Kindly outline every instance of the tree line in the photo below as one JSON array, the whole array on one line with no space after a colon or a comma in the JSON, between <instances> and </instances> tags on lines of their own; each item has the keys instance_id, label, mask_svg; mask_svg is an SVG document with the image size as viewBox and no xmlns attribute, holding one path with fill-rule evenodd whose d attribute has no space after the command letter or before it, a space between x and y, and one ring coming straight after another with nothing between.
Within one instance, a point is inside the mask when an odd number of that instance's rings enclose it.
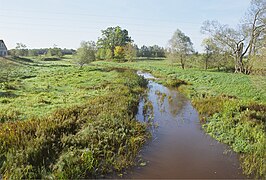
<instances>
[{"instance_id":1,"label":"tree line","mask_svg":"<svg viewBox=\"0 0 266 180\"><path fill-rule=\"evenodd\" d=\"M8 54L12 56L18 56L16 57L23 56L37 56L41 55L54 56L62 57L64 55L68 55L75 54L76 50L72 49L62 48L57 47L57 45L54 45L53 48L47 48L31 49L27 48L27 47L25 44L21 43L16 43L16 45L15 49L12 49L8 50Z\"/></svg>"}]
</instances>

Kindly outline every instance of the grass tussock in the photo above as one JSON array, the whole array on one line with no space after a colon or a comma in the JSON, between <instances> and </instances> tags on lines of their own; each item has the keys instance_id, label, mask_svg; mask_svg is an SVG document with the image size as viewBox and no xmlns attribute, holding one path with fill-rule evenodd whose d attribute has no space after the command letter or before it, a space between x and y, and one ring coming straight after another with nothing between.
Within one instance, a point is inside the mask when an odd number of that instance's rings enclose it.
<instances>
[{"instance_id":1,"label":"grass tussock","mask_svg":"<svg viewBox=\"0 0 266 180\"><path fill-rule=\"evenodd\" d=\"M141 147L149 136L146 130L146 126L134 120L134 115L137 104L138 106L139 95L143 90L147 83L143 78L138 76L132 71L117 72L116 80L111 84L105 86L106 94L91 98L84 103L70 107L56 110L48 116L29 119L22 121L15 121L7 119L0 126L0 173L4 179L30 179L49 178L64 179L104 177L101 175L119 171L134 164L135 158ZM15 113L12 117L16 117Z\"/></svg>"},{"instance_id":2,"label":"grass tussock","mask_svg":"<svg viewBox=\"0 0 266 180\"><path fill-rule=\"evenodd\" d=\"M168 79L163 78L158 80L157 79L158 83L160 83L168 87L173 88L178 88L183 85L188 85L188 83L186 81L178 79L179 78L166 78Z\"/></svg>"}]
</instances>

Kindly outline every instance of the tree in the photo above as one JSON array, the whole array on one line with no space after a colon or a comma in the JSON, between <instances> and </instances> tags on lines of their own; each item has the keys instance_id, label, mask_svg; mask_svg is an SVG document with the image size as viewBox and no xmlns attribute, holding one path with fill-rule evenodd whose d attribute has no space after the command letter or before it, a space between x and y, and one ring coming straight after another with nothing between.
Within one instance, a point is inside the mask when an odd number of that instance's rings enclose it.
<instances>
[{"instance_id":1,"label":"tree","mask_svg":"<svg viewBox=\"0 0 266 180\"><path fill-rule=\"evenodd\" d=\"M37 56L38 54L37 50L33 49L29 49L28 52L28 56Z\"/></svg>"},{"instance_id":2,"label":"tree","mask_svg":"<svg viewBox=\"0 0 266 180\"><path fill-rule=\"evenodd\" d=\"M139 56L142 57L147 57L147 58L151 57L151 52L150 52L148 47L144 45L140 48L139 52Z\"/></svg>"},{"instance_id":3,"label":"tree","mask_svg":"<svg viewBox=\"0 0 266 180\"><path fill-rule=\"evenodd\" d=\"M49 48L46 54L47 57L52 57L52 50L53 49Z\"/></svg>"},{"instance_id":4,"label":"tree","mask_svg":"<svg viewBox=\"0 0 266 180\"><path fill-rule=\"evenodd\" d=\"M146 58L155 57L165 57L165 52L164 48L157 46L159 45L148 46L148 47L143 45L139 50L136 46L137 54L137 56L140 57L148 57Z\"/></svg>"},{"instance_id":5,"label":"tree","mask_svg":"<svg viewBox=\"0 0 266 180\"><path fill-rule=\"evenodd\" d=\"M135 57L136 59L137 54L137 50L136 48L138 47L132 44L127 44L124 49L125 57L128 61L133 61L134 59Z\"/></svg>"},{"instance_id":6,"label":"tree","mask_svg":"<svg viewBox=\"0 0 266 180\"><path fill-rule=\"evenodd\" d=\"M182 69L186 68L185 67L185 62L188 55L194 51L193 48L193 44L188 36L185 35L181 30L177 29L170 40L169 41L169 52L172 57L176 59L178 57L179 57Z\"/></svg>"},{"instance_id":7,"label":"tree","mask_svg":"<svg viewBox=\"0 0 266 180\"><path fill-rule=\"evenodd\" d=\"M21 43L16 43L15 54L15 56L27 56L28 52L28 50L26 49L27 47L25 44Z\"/></svg>"},{"instance_id":8,"label":"tree","mask_svg":"<svg viewBox=\"0 0 266 180\"><path fill-rule=\"evenodd\" d=\"M61 48L58 48L58 47L55 43L54 46L52 50L52 54L54 57L54 55L58 57L58 58L62 58L63 54Z\"/></svg>"},{"instance_id":9,"label":"tree","mask_svg":"<svg viewBox=\"0 0 266 180\"><path fill-rule=\"evenodd\" d=\"M154 45L150 47L149 48L151 52L152 56L153 57L165 57L165 55L164 48L158 46L158 45Z\"/></svg>"},{"instance_id":10,"label":"tree","mask_svg":"<svg viewBox=\"0 0 266 180\"><path fill-rule=\"evenodd\" d=\"M119 60L120 60L124 59L125 55L124 52L124 48L121 46L116 46L114 52L114 57Z\"/></svg>"},{"instance_id":11,"label":"tree","mask_svg":"<svg viewBox=\"0 0 266 180\"><path fill-rule=\"evenodd\" d=\"M57 53L56 55L60 58L64 57L63 56L63 54L60 48L58 48Z\"/></svg>"},{"instance_id":12,"label":"tree","mask_svg":"<svg viewBox=\"0 0 266 180\"><path fill-rule=\"evenodd\" d=\"M82 41L80 46L77 50L77 54L76 55L77 63L81 66L79 67L83 67L83 65L87 64L95 60L95 56L96 48L95 43L92 41L87 41L89 42Z\"/></svg>"},{"instance_id":13,"label":"tree","mask_svg":"<svg viewBox=\"0 0 266 180\"><path fill-rule=\"evenodd\" d=\"M252 69L255 57L259 50L263 48L265 44L265 40L264 38L266 34L266 1L264 0L252 0L248 11L246 14L245 20L243 21L242 30L244 33L246 38L244 43L248 44L248 60L246 64L245 71L249 73Z\"/></svg>"},{"instance_id":14,"label":"tree","mask_svg":"<svg viewBox=\"0 0 266 180\"><path fill-rule=\"evenodd\" d=\"M232 58L230 58L228 51L225 51L220 47L216 43L213 38L205 38L202 43L202 45L204 48L205 53L203 56L205 70L206 70L210 67L217 67L219 71L221 67L228 68L226 69L233 67L230 62Z\"/></svg>"},{"instance_id":15,"label":"tree","mask_svg":"<svg viewBox=\"0 0 266 180\"><path fill-rule=\"evenodd\" d=\"M246 73L244 74L249 74L252 68L252 63L250 63L252 56L256 55L259 42L263 42L262 37L264 36L266 27L266 4L265 0L252 0L249 12L246 18L246 23L238 30L231 28L226 25L222 25L216 21L205 21L202 27L202 32L210 35L215 42L222 49L230 53L235 60L235 72ZM244 61L244 57L248 51L248 57L246 61Z\"/></svg>"},{"instance_id":16,"label":"tree","mask_svg":"<svg viewBox=\"0 0 266 180\"><path fill-rule=\"evenodd\" d=\"M209 69L208 68L208 65L209 61L214 53L215 49L215 45L212 39L211 38L207 38L203 40L202 45L203 46L204 46L205 55L204 53L205 66L205 70Z\"/></svg>"},{"instance_id":17,"label":"tree","mask_svg":"<svg viewBox=\"0 0 266 180\"><path fill-rule=\"evenodd\" d=\"M114 55L115 47L118 46L124 47L127 44L131 42L132 42L131 37L129 37L128 32L128 31L124 29L122 31L121 27L117 26L118 27L110 27L105 30L102 30L102 37L98 39L97 44L98 48L101 49L99 48L109 49L111 52L111 58L114 58Z\"/></svg>"}]
</instances>

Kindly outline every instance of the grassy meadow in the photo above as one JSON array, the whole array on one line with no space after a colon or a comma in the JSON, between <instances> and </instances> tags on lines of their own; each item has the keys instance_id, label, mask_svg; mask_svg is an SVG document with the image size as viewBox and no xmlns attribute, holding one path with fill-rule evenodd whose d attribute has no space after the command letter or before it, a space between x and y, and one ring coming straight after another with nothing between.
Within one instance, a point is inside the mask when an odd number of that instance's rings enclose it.
<instances>
[{"instance_id":1,"label":"grassy meadow","mask_svg":"<svg viewBox=\"0 0 266 180\"><path fill-rule=\"evenodd\" d=\"M203 129L213 137L219 141L227 144L236 152L240 153L240 161L244 174L257 177L262 177L266 176L266 164L265 162L266 154L266 76L237 74L224 72L218 72L214 70L188 69L183 70L178 64L174 64L168 60L147 60L141 61L123 63L103 62L95 62L94 64L107 67L124 67L151 72L156 78L158 82L166 86L176 88L188 96L192 101L193 106L197 109L200 115Z\"/></svg>"},{"instance_id":2,"label":"grassy meadow","mask_svg":"<svg viewBox=\"0 0 266 180\"><path fill-rule=\"evenodd\" d=\"M0 172L2 178L13 179L21 179L58 178L62 179L83 178L104 177L103 175L120 171L135 164L135 158L143 144L149 136L145 125L135 121L134 117L140 96L147 84L146 80L136 75L135 71L115 68L105 68L97 66L85 66L81 69L67 60L45 62L32 59L19 59L11 60L1 59L1 79L6 81L1 83L0 96Z\"/></svg>"}]
</instances>

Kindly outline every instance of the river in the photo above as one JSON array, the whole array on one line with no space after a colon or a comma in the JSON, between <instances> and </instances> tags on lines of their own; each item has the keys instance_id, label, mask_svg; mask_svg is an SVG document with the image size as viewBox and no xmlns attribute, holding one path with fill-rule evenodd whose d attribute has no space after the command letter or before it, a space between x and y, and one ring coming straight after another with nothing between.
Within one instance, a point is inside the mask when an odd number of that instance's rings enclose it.
<instances>
[{"instance_id":1,"label":"river","mask_svg":"<svg viewBox=\"0 0 266 180\"><path fill-rule=\"evenodd\" d=\"M149 80L147 97L142 99L139 104L137 119L142 122L150 122L153 124L150 129L153 136L140 153L141 157L145 163L128 171L124 178L154 179L155 178L191 178L196 179L223 178L234 178L241 179L246 178L241 171L237 154L231 151L229 147L216 141L204 132L201 127L199 120L199 116L197 112L193 107L187 98L175 89L170 89L151 80L154 78L151 74L139 72L137 73ZM153 112L148 113L148 115L154 115L153 120L147 117L147 114L143 112L144 103L148 101L152 104Z\"/></svg>"}]
</instances>

